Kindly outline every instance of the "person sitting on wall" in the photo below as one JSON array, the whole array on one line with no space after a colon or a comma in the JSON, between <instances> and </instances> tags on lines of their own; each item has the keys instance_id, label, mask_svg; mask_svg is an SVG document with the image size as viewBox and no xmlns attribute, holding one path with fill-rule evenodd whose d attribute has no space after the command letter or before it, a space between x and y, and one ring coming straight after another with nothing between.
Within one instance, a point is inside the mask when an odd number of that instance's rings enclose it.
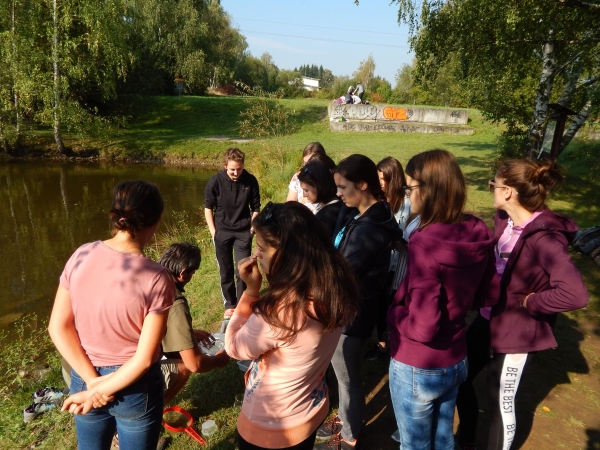
<instances>
[{"instance_id":1,"label":"person sitting on wall","mask_svg":"<svg viewBox=\"0 0 600 450\"><path fill-rule=\"evenodd\" d=\"M197 246L185 243L174 243L167 248L158 261L162 265L168 269L174 279L176 288L176 297L170 310L168 318L166 332L162 342L163 353L166 358L161 360L161 367L164 379L164 404L167 405L185 385L192 372L197 373L207 372L215 368L221 368L226 366L230 359L225 351L221 351L213 356L203 354L198 347L198 342L206 339L211 335L207 331L194 330L192 326L192 319L188 302L184 295L184 287L190 280L200 265L201 259L200 250Z\"/></svg>"},{"instance_id":2,"label":"person sitting on wall","mask_svg":"<svg viewBox=\"0 0 600 450\"><path fill-rule=\"evenodd\" d=\"M352 104L354 103L353 96L354 87L352 86L350 86L345 96L345 103L348 104Z\"/></svg>"}]
</instances>

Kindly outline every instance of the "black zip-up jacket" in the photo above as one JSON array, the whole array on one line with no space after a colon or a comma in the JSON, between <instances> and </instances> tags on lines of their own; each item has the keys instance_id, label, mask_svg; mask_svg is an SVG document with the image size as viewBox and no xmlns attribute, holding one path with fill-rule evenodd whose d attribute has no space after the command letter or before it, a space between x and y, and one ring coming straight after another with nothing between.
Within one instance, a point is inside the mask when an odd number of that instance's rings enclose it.
<instances>
[{"instance_id":1,"label":"black zip-up jacket","mask_svg":"<svg viewBox=\"0 0 600 450\"><path fill-rule=\"evenodd\" d=\"M224 168L210 179L205 188L204 208L214 210L214 215L215 225L217 229L229 231L245 231L250 229L251 225L251 213L260 211L260 197L258 181L254 176L245 170L241 174L237 181L231 180Z\"/></svg>"},{"instance_id":2,"label":"black zip-up jacket","mask_svg":"<svg viewBox=\"0 0 600 450\"><path fill-rule=\"evenodd\" d=\"M344 328L343 334L364 338L370 337L375 326L378 303L382 297L385 279L389 268L391 250L396 242L402 240L402 233L386 202L377 202L369 208L357 219L353 219L358 213L350 215L349 221L339 224L334 232L334 238L345 225L344 235L338 248L352 269L359 287L359 308L358 315L352 323ZM343 206L339 214L347 218L349 209Z\"/></svg>"}]
</instances>

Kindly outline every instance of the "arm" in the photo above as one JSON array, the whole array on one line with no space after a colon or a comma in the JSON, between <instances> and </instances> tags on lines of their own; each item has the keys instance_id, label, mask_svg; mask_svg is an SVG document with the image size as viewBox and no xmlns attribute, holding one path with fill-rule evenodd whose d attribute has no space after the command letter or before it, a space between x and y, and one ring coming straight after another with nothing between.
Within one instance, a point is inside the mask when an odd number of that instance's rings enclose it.
<instances>
[{"instance_id":1,"label":"arm","mask_svg":"<svg viewBox=\"0 0 600 450\"><path fill-rule=\"evenodd\" d=\"M286 199L286 201L298 201L298 194L295 190L290 189L288 192Z\"/></svg>"},{"instance_id":2,"label":"arm","mask_svg":"<svg viewBox=\"0 0 600 450\"><path fill-rule=\"evenodd\" d=\"M230 360L229 356L226 352L222 351L213 356L203 354L197 347L181 351L179 353L184 364L187 369L194 373L204 373L216 368L221 368L226 366Z\"/></svg>"},{"instance_id":3,"label":"arm","mask_svg":"<svg viewBox=\"0 0 600 450\"><path fill-rule=\"evenodd\" d=\"M441 317L441 312L439 306L439 300L442 288L438 267L434 260L429 257L421 247L412 246L408 255L408 265L414 269L407 272L408 279L402 281L407 284L407 299L410 299L409 306L401 305L389 310L395 314L394 322L400 334L418 342L428 343L436 336L439 330L439 321Z\"/></svg>"},{"instance_id":4,"label":"arm","mask_svg":"<svg viewBox=\"0 0 600 450\"><path fill-rule=\"evenodd\" d=\"M357 277L359 277L366 272L376 258L382 257L382 248L387 244L382 238L381 234L368 229L363 232L359 229L367 225L356 225L349 230L348 228L352 222L349 222L346 229L347 236L345 238L345 242L343 246L340 250L342 254L354 272ZM391 249L388 249L389 254L391 255Z\"/></svg>"},{"instance_id":5,"label":"arm","mask_svg":"<svg viewBox=\"0 0 600 450\"><path fill-rule=\"evenodd\" d=\"M205 208L204 211L206 222L212 237L214 238L216 230L213 211L212 209Z\"/></svg>"},{"instance_id":6,"label":"arm","mask_svg":"<svg viewBox=\"0 0 600 450\"><path fill-rule=\"evenodd\" d=\"M75 414L85 414L92 408L93 398L96 395L110 396L130 385L140 378L152 365L155 352L164 334L168 315L168 311L160 313L150 313L145 317L138 345L135 354L115 372L109 377L103 377L102 381L92 386L88 386L88 390L77 393L66 399L61 410L68 410Z\"/></svg>"},{"instance_id":7,"label":"arm","mask_svg":"<svg viewBox=\"0 0 600 450\"><path fill-rule=\"evenodd\" d=\"M490 255L487 264L486 269L479 286L475 294L475 300L472 309L477 310L481 307L490 307L498 303L500 295L500 278L497 273L495 265L495 258L493 252L493 248L490 248Z\"/></svg>"},{"instance_id":8,"label":"arm","mask_svg":"<svg viewBox=\"0 0 600 450\"><path fill-rule=\"evenodd\" d=\"M563 235L558 233L552 233L541 236L536 243L536 248L539 264L549 276L550 289L529 294L525 306L531 315L542 314L553 314L583 308L588 304L589 295L580 273L569 256L567 242Z\"/></svg>"},{"instance_id":9,"label":"arm","mask_svg":"<svg viewBox=\"0 0 600 450\"><path fill-rule=\"evenodd\" d=\"M71 303L70 292L61 286L58 287L49 323L48 330L54 344L59 352L66 360L69 364L82 378L87 384L99 376L89 359L82 346L75 327L74 316Z\"/></svg>"}]
</instances>

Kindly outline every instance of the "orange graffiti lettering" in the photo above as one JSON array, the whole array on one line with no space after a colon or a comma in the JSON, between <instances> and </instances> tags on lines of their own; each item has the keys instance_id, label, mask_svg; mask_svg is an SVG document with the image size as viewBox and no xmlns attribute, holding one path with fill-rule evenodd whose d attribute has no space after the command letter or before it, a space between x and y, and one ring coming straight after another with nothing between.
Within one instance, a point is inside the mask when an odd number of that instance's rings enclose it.
<instances>
[{"instance_id":1,"label":"orange graffiti lettering","mask_svg":"<svg viewBox=\"0 0 600 450\"><path fill-rule=\"evenodd\" d=\"M407 111L405 108L395 107L389 107L389 106L384 108L382 112L385 119L392 120L408 120L410 115L407 115Z\"/></svg>"}]
</instances>

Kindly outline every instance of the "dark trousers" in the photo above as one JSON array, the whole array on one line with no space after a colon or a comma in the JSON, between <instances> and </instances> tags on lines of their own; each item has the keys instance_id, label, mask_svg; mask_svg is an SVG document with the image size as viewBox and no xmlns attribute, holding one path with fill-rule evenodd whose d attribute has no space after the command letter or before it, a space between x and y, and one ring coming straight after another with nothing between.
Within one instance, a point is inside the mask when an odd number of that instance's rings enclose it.
<instances>
[{"instance_id":1,"label":"dark trousers","mask_svg":"<svg viewBox=\"0 0 600 450\"><path fill-rule=\"evenodd\" d=\"M293 446L284 448L279 450L312 450L315 442L317 430L316 430L309 437L300 443ZM249 443L242 438L242 437L238 432L238 446L239 450L266 450L265 448Z\"/></svg>"},{"instance_id":2,"label":"dark trousers","mask_svg":"<svg viewBox=\"0 0 600 450\"><path fill-rule=\"evenodd\" d=\"M495 354L488 365L488 400L490 411L490 427L487 450L509 450L516 435L516 401L517 391L524 371L534 352L516 355L504 354Z\"/></svg>"},{"instance_id":3,"label":"dark trousers","mask_svg":"<svg viewBox=\"0 0 600 450\"><path fill-rule=\"evenodd\" d=\"M479 314L471 324L467 330L466 338L467 342L467 353L469 369L466 381L460 385L458 393L456 405L460 423L458 438L461 445L470 444L475 443L479 409L478 399L473 385L473 381L477 376L487 365L491 361L490 356L490 322Z\"/></svg>"},{"instance_id":4,"label":"dark trousers","mask_svg":"<svg viewBox=\"0 0 600 450\"><path fill-rule=\"evenodd\" d=\"M238 262L242 259L249 257L251 253L252 235L249 230L241 231L229 231L217 229L214 238L214 242L217 262L219 267L222 296L225 309L235 308L246 286L240 278L237 267Z\"/></svg>"}]
</instances>

